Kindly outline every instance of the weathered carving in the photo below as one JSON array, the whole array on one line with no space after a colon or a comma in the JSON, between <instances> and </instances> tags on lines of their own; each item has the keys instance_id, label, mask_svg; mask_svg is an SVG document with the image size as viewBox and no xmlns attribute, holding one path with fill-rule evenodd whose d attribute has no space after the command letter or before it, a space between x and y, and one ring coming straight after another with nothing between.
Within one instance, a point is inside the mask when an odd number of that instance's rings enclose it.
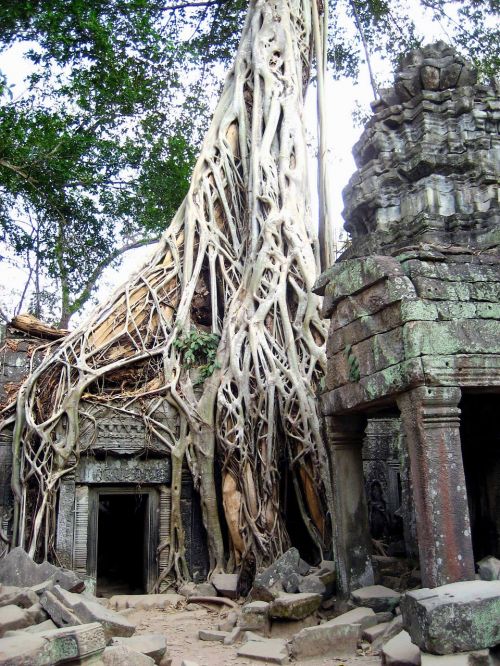
<instances>
[{"instance_id":1,"label":"weathered carving","mask_svg":"<svg viewBox=\"0 0 500 666\"><path fill-rule=\"evenodd\" d=\"M92 457L82 457L76 471L76 482L84 484L171 484L171 463L169 458L159 459L133 459L107 458L103 460L97 460Z\"/></svg>"}]
</instances>

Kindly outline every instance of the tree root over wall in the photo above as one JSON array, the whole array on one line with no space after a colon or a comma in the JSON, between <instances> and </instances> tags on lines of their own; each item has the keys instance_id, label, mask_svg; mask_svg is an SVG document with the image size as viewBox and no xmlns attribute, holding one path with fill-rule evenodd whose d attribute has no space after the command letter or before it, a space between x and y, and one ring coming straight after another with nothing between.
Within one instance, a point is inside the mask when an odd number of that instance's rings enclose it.
<instances>
[{"instance_id":1,"label":"tree root over wall","mask_svg":"<svg viewBox=\"0 0 500 666\"><path fill-rule=\"evenodd\" d=\"M319 298L310 291L319 272L318 245L311 220L303 118L303 97L309 78L314 39L319 33L317 0L252 0L234 65L230 71L192 177L189 193L146 266L132 277L78 329L65 338L55 352L35 370L19 393L15 427L13 485L16 500L15 523L16 540L32 553L41 547L50 552L54 531L56 498L60 479L77 465L80 453L79 433L83 422L93 420L83 407L99 403L142 420L146 429L170 451L173 469L171 536L159 549L168 549L168 565L161 575L188 578L180 505L182 465L187 462L200 495L212 572L233 568L251 559L257 566L271 561L289 545L279 489L286 458L302 517L320 554L329 547L328 510L331 498L327 458L321 434L316 391L325 367L325 323L319 315ZM220 462L225 525L221 527L214 476L215 456ZM167 423L158 416L167 402L177 417ZM231 551L227 562L222 533L226 529ZM207 339L215 349L210 357Z\"/></svg>"}]
</instances>

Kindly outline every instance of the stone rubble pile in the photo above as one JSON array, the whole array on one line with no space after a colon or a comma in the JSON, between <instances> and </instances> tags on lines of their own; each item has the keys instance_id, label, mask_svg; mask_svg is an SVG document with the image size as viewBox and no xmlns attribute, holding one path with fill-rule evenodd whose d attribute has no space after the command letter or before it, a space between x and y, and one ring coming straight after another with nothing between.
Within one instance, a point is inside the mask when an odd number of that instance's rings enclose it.
<instances>
[{"instance_id":1,"label":"stone rubble pile","mask_svg":"<svg viewBox=\"0 0 500 666\"><path fill-rule=\"evenodd\" d=\"M47 562L36 564L22 548L14 548L0 563L0 666L56 666L60 664L91 664L95 666L151 666L155 665L168 666L171 661L168 656L165 636L157 634L134 636L136 627L123 615L103 605L103 601L85 592L85 584L74 572L57 567Z\"/></svg>"},{"instance_id":2,"label":"stone rubble pile","mask_svg":"<svg viewBox=\"0 0 500 666\"><path fill-rule=\"evenodd\" d=\"M383 585L373 585L354 590L348 602L337 600L333 597L335 576L333 562L327 562L314 569L301 560L297 550L292 548L267 569L257 574L250 596L238 610L232 610L217 630L200 629L198 637L203 641L216 641L226 645L236 645L237 656L268 663L282 664L317 657L349 658L358 655L379 655L383 666L453 666L462 664L472 666L491 666L496 663L494 647L500 644L500 581L469 581L432 589L419 589L402 593ZM477 564L489 576L497 570L493 557ZM308 579L321 580L325 588L322 593L301 591L309 588ZM396 563L395 571L403 565Z\"/></svg>"}]
</instances>

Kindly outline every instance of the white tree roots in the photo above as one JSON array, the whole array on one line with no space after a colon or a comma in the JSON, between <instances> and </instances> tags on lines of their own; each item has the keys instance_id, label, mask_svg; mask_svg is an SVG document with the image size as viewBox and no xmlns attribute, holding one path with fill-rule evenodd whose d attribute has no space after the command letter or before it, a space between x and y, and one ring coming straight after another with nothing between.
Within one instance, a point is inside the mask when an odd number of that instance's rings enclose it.
<instances>
[{"instance_id":1,"label":"white tree roots","mask_svg":"<svg viewBox=\"0 0 500 666\"><path fill-rule=\"evenodd\" d=\"M285 474L292 479L302 517L320 554L328 545L330 531L327 508L331 500L327 458L322 440L316 391L325 367L325 324L319 315L319 299L311 290L319 271L318 245L311 220L303 116L303 95L308 82L318 18L310 0L252 0L239 48L194 171L189 193L147 265L138 272L82 325L31 375L19 394L14 438L15 458L13 485L16 498L16 541L33 552L42 545L51 548L57 491L61 477L77 465L80 453L80 430L84 421L92 421L84 406L100 403L138 418L169 451L172 462L172 508L170 540L159 547L168 550L168 566L161 576L174 573L179 580L188 577L180 509L181 471L186 462L199 492L207 535L211 572L237 566L249 559L258 566L272 560L289 545L279 487ZM216 360L203 380L186 360L182 339L193 330L217 334ZM167 422L158 416L166 402L177 416ZM214 460L219 460L222 488L215 488ZM221 527L217 498L220 490L226 525ZM231 553L227 562L222 531L227 530Z\"/></svg>"}]
</instances>

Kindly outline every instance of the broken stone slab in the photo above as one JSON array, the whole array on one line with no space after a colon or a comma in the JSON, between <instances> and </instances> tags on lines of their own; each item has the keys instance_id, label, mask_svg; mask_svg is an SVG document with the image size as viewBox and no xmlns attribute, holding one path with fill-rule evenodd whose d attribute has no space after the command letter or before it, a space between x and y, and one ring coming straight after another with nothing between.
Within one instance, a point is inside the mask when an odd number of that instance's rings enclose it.
<instances>
[{"instance_id":1,"label":"broken stone slab","mask_svg":"<svg viewBox=\"0 0 500 666\"><path fill-rule=\"evenodd\" d=\"M23 608L28 608L39 601L36 593L29 588L25 588L13 586L0 585L0 607L8 605L14 605Z\"/></svg>"},{"instance_id":2,"label":"broken stone slab","mask_svg":"<svg viewBox=\"0 0 500 666\"><path fill-rule=\"evenodd\" d=\"M352 591L351 598L356 605L372 608L375 612L388 611L393 611L400 601L401 595L399 592L381 585L372 585Z\"/></svg>"},{"instance_id":3,"label":"broken stone slab","mask_svg":"<svg viewBox=\"0 0 500 666\"><path fill-rule=\"evenodd\" d=\"M109 608L119 611L131 608L146 609L159 608L157 609L173 608L177 608L186 602L184 595L172 593L162 593L164 594L124 595L114 595L109 600Z\"/></svg>"},{"instance_id":4,"label":"broken stone slab","mask_svg":"<svg viewBox=\"0 0 500 666\"><path fill-rule=\"evenodd\" d=\"M374 640L372 644L372 649L375 651L379 650L381 647L398 634L400 633L403 628L403 622L401 616L396 616L388 625L383 634Z\"/></svg>"},{"instance_id":5,"label":"broken stone slab","mask_svg":"<svg viewBox=\"0 0 500 666\"><path fill-rule=\"evenodd\" d=\"M251 631L246 631L244 632L243 633L243 642L254 641L263 641L267 640L266 638L258 634Z\"/></svg>"},{"instance_id":6,"label":"broken stone slab","mask_svg":"<svg viewBox=\"0 0 500 666\"><path fill-rule=\"evenodd\" d=\"M299 587L304 577L298 573L292 573L288 579L284 582L275 584L272 589L273 591L275 590L279 593L281 588L286 592L291 593L295 593L299 591Z\"/></svg>"},{"instance_id":7,"label":"broken stone slab","mask_svg":"<svg viewBox=\"0 0 500 666\"><path fill-rule=\"evenodd\" d=\"M392 612L386 611L382 611L384 612L379 612L375 613L377 620L378 623L386 623L390 622L394 619L394 615Z\"/></svg>"},{"instance_id":8,"label":"broken stone slab","mask_svg":"<svg viewBox=\"0 0 500 666\"><path fill-rule=\"evenodd\" d=\"M72 571L58 567L47 562L40 564L35 563L33 559L20 547L16 547L9 552L0 562L0 583L6 585L22 587L28 587L35 586L48 580L70 591L78 592L84 589L85 583Z\"/></svg>"},{"instance_id":9,"label":"broken stone slab","mask_svg":"<svg viewBox=\"0 0 500 666\"><path fill-rule=\"evenodd\" d=\"M20 632L8 637L0 638L0 666L13 666L19 664L25 664L31 666L50 666L50 662L44 652L47 646L46 641L38 635L27 634Z\"/></svg>"},{"instance_id":10,"label":"broken stone slab","mask_svg":"<svg viewBox=\"0 0 500 666\"><path fill-rule=\"evenodd\" d=\"M450 655L434 655L423 652L421 652L421 666L492 666L493 664L498 662L492 660L491 655L489 650L481 650L471 652L457 653Z\"/></svg>"},{"instance_id":11,"label":"broken stone slab","mask_svg":"<svg viewBox=\"0 0 500 666\"><path fill-rule=\"evenodd\" d=\"M238 583L238 574L233 574L221 573L212 575L211 583L219 595L231 599L236 599L238 595L237 591Z\"/></svg>"},{"instance_id":12,"label":"broken stone slab","mask_svg":"<svg viewBox=\"0 0 500 666\"><path fill-rule=\"evenodd\" d=\"M198 638L203 641L211 641L223 643L225 638L229 635L229 632L215 630L205 629L201 629L198 633Z\"/></svg>"},{"instance_id":13,"label":"broken stone slab","mask_svg":"<svg viewBox=\"0 0 500 666\"><path fill-rule=\"evenodd\" d=\"M401 631L385 644L382 649L382 662L383 666L420 666L421 662L420 650L416 645L412 643L410 636L406 631Z\"/></svg>"},{"instance_id":14,"label":"broken stone slab","mask_svg":"<svg viewBox=\"0 0 500 666\"><path fill-rule=\"evenodd\" d=\"M362 638L370 643L373 643L375 639L376 639L383 635L385 631L389 626L389 622L385 623L381 623L367 628L362 631Z\"/></svg>"},{"instance_id":15,"label":"broken stone slab","mask_svg":"<svg viewBox=\"0 0 500 666\"><path fill-rule=\"evenodd\" d=\"M305 628L316 626L319 624L319 618L314 614L300 620L285 620L287 621L277 620L273 621L271 625L270 638L280 638L289 640L296 634Z\"/></svg>"},{"instance_id":16,"label":"broken stone slab","mask_svg":"<svg viewBox=\"0 0 500 666\"><path fill-rule=\"evenodd\" d=\"M37 633L54 630L58 628L56 624L50 619L48 619L38 624L27 627L24 631L31 633Z\"/></svg>"},{"instance_id":17,"label":"broken stone slab","mask_svg":"<svg viewBox=\"0 0 500 666\"><path fill-rule=\"evenodd\" d=\"M242 606L242 611L237 621L237 625L243 630L260 631L267 635L269 634L270 628L269 609L270 605L268 602L260 601L253 601Z\"/></svg>"},{"instance_id":18,"label":"broken stone slab","mask_svg":"<svg viewBox=\"0 0 500 666\"><path fill-rule=\"evenodd\" d=\"M114 645L105 648L101 658L104 666L153 666L155 663L153 659L130 648L124 645Z\"/></svg>"},{"instance_id":19,"label":"broken stone slab","mask_svg":"<svg viewBox=\"0 0 500 666\"><path fill-rule=\"evenodd\" d=\"M135 651L145 655L153 659L156 664L159 664L167 651L167 644L165 636L161 634L143 634L129 637L113 637L110 645L123 645Z\"/></svg>"},{"instance_id":20,"label":"broken stone slab","mask_svg":"<svg viewBox=\"0 0 500 666\"><path fill-rule=\"evenodd\" d=\"M8 631L23 629L37 623L40 618L38 603L32 607L28 609L19 608L18 606L8 605L0 608L0 638Z\"/></svg>"},{"instance_id":21,"label":"broken stone slab","mask_svg":"<svg viewBox=\"0 0 500 666\"><path fill-rule=\"evenodd\" d=\"M299 551L295 548L290 548L270 566L256 575L251 592L251 596L253 600L271 601L283 590L287 581L291 578L292 574L300 575L299 570L300 556Z\"/></svg>"},{"instance_id":22,"label":"broken stone slab","mask_svg":"<svg viewBox=\"0 0 500 666\"><path fill-rule=\"evenodd\" d=\"M95 622L99 622L103 627L108 641L114 636L131 636L135 630L135 625L118 613L104 607L100 604L82 596L64 590L58 586L54 586L53 591L46 591L40 599L40 603L58 627L73 626Z\"/></svg>"},{"instance_id":23,"label":"broken stone slab","mask_svg":"<svg viewBox=\"0 0 500 666\"><path fill-rule=\"evenodd\" d=\"M235 611L230 611L222 622L219 623L218 628L221 631L229 632L233 629L237 622L239 614Z\"/></svg>"},{"instance_id":24,"label":"broken stone slab","mask_svg":"<svg viewBox=\"0 0 500 666\"><path fill-rule=\"evenodd\" d=\"M480 578L485 581L491 581L500 579L500 560L492 556L488 556L479 561L477 564Z\"/></svg>"},{"instance_id":25,"label":"broken stone slab","mask_svg":"<svg viewBox=\"0 0 500 666\"><path fill-rule=\"evenodd\" d=\"M325 596L327 589L325 585L321 579L318 575L308 575L299 583L298 587L298 591L302 593L312 593L319 594Z\"/></svg>"},{"instance_id":26,"label":"broken stone slab","mask_svg":"<svg viewBox=\"0 0 500 666\"><path fill-rule=\"evenodd\" d=\"M238 656L245 657L270 663L283 664L289 662L289 655L286 641L279 639L266 639L259 641L248 641L238 648L237 653Z\"/></svg>"},{"instance_id":27,"label":"broken stone slab","mask_svg":"<svg viewBox=\"0 0 500 666\"><path fill-rule=\"evenodd\" d=\"M310 615L318 609L322 600L321 594L307 593L301 593L293 594L283 593L269 604L269 616L272 618L281 619L300 620Z\"/></svg>"},{"instance_id":28,"label":"broken stone slab","mask_svg":"<svg viewBox=\"0 0 500 666\"><path fill-rule=\"evenodd\" d=\"M71 610L50 591L45 591L40 598L40 603L51 619L58 627L75 626L83 624L76 614Z\"/></svg>"},{"instance_id":29,"label":"broken stone slab","mask_svg":"<svg viewBox=\"0 0 500 666\"><path fill-rule=\"evenodd\" d=\"M68 661L71 659L83 661L91 656L100 654L106 646L106 639L102 626L98 623L89 623L75 627L69 627L61 628L36 634L45 640L48 644L47 650L51 659L48 664L54 665Z\"/></svg>"},{"instance_id":30,"label":"broken stone slab","mask_svg":"<svg viewBox=\"0 0 500 666\"><path fill-rule=\"evenodd\" d=\"M183 584L179 589L179 594L187 598L199 596L217 596L217 592L215 587L210 582L195 584L197 583L189 582Z\"/></svg>"},{"instance_id":31,"label":"broken stone slab","mask_svg":"<svg viewBox=\"0 0 500 666\"><path fill-rule=\"evenodd\" d=\"M228 634L224 639L223 642L224 645L229 646L234 644L240 640L242 634L242 630L240 627L236 626Z\"/></svg>"},{"instance_id":32,"label":"broken stone slab","mask_svg":"<svg viewBox=\"0 0 500 666\"><path fill-rule=\"evenodd\" d=\"M376 625L378 621L375 613L372 608L358 607L327 621L327 624L331 626L346 624L359 625L359 632L366 628Z\"/></svg>"},{"instance_id":33,"label":"broken stone slab","mask_svg":"<svg viewBox=\"0 0 500 666\"><path fill-rule=\"evenodd\" d=\"M454 583L431 589L426 588L406 593L402 599L401 606L404 627L409 633L413 642L425 651L434 654L447 654L470 651L492 647L500 643L500 581L487 581L477 580Z\"/></svg>"},{"instance_id":34,"label":"broken stone slab","mask_svg":"<svg viewBox=\"0 0 500 666\"><path fill-rule=\"evenodd\" d=\"M290 650L293 657L297 660L320 655L331 653L341 657L356 654L357 643L359 638L360 630L359 625L353 624L333 624L327 622L323 624L303 629L293 637L290 643Z\"/></svg>"}]
</instances>

